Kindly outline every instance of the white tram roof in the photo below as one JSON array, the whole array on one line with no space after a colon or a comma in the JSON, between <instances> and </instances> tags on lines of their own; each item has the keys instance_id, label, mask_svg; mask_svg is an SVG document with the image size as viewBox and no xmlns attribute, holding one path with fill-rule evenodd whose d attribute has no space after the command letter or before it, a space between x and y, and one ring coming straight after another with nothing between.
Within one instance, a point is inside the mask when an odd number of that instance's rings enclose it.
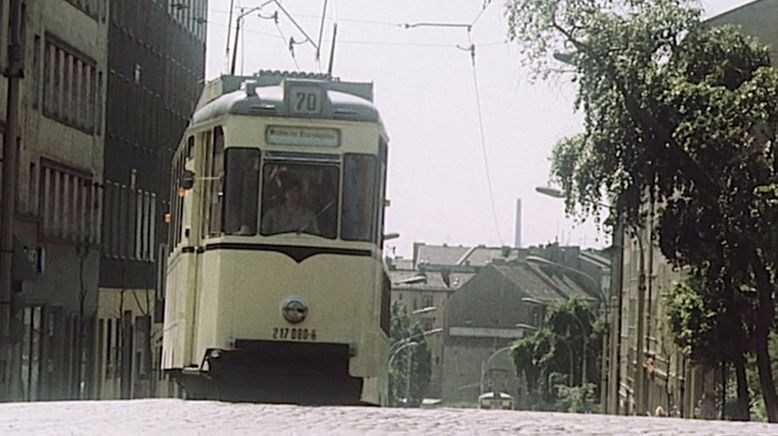
<instances>
[{"instance_id":1,"label":"white tram roof","mask_svg":"<svg viewBox=\"0 0 778 436\"><path fill-rule=\"evenodd\" d=\"M361 82L343 82L327 75L317 74L261 71L253 76L238 76L224 75L206 84L192 118L192 124L198 124L227 114L257 116L288 117L304 117L381 123L379 112L373 103L373 84ZM291 114L285 102L284 95L288 85L313 85L321 88L325 97L321 113L312 115Z\"/></svg>"}]
</instances>

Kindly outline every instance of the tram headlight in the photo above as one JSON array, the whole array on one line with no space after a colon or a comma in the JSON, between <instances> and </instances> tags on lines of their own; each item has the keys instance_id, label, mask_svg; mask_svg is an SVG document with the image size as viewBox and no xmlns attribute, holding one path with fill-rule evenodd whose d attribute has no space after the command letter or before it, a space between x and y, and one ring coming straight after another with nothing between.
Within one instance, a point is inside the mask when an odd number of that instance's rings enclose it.
<instances>
[{"instance_id":1,"label":"tram headlight","mask_svg":"<svg viewBox=\"0 0 778 436\"><path fill-rule=\"evenodd\" d=\"M297 296L293 296L285 299L281 306L281 311L284 318L289 322L295 324L303 321L307 317L309 310L308 303L301 297Z\"/></svg>"}]
</instances>

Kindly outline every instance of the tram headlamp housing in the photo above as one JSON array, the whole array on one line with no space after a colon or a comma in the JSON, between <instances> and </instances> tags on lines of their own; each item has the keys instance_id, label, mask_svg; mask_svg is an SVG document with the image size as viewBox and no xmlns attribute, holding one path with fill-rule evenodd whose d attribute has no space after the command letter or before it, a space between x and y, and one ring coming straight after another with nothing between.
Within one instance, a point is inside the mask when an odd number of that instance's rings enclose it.
<instances>
[{"instance_id":1,"label":"tram headlamp housing","mask_svg":"<svg viewBox=\"0 0 778 436\"><path fill-rule=\"evenodd\" d=\"M296 296L292 296L283 301L281 307L281 311L284 318L290 323L295 324L302 322L307 317L309 310L308 304L302 297Z\"/></svg>"}]
</instances>

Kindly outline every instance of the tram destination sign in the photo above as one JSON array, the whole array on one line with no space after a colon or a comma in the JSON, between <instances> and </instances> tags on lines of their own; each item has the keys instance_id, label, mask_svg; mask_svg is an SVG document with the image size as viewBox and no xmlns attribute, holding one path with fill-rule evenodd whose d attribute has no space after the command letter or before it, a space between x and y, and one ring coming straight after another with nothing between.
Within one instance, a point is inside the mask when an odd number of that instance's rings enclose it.
<instances>
[{"instance_id":1,"label":"tram destination sign","mask_svg":"<svg viewBox=\"0 0 778 436\"><path fill-rule=\"evenodd\" d=\"M268 126L266 130L266 143L274 145L312 146L337 147L340 145L340 133L337 129L305 127L281 126Z\"/></svg>"}]
</instances>

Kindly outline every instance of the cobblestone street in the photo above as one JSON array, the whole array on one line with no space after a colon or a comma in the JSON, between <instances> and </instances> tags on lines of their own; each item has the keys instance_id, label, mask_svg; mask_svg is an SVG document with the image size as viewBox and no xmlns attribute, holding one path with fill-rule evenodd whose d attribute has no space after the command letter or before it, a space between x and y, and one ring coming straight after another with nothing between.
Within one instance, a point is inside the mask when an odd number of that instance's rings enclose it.
<instances>
[{"instance_id":1,"label":"cobblestone street","mask_svg":"<svg viewBox=\"0 0 778 436\"><path fill-rule=\"evenodd\" d=\"M659 418L462 409L414 409L331 407L309 407L188 401L166 399L130 401L21 403L0 405L0 435L130 434L191 435L268 434L299 435L310 434L413 434L446 435L463 434L564 435L620 435L629 434L652 435L778 435L778 425Z\"/></svg>"}]
</instances>

